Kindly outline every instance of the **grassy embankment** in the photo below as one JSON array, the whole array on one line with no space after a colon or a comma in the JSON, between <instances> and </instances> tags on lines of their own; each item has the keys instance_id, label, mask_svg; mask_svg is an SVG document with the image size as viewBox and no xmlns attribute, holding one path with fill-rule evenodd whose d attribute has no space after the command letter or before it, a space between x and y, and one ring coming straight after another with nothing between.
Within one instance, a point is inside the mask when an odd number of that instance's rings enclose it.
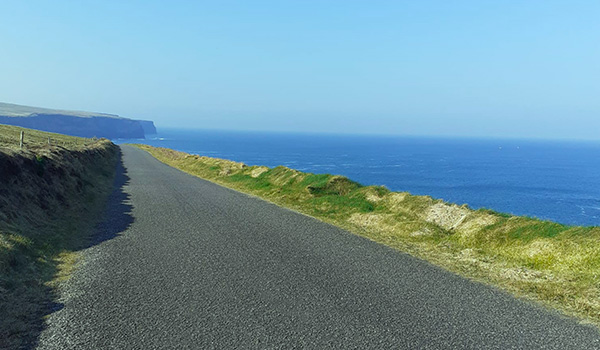
<instances>
[{"instance_id":1,"label":"grassy embankment","mask_svg":"<svg viewBox=\"0 0 600 350\"><path fill-rule=\"evenodd\" d=\"M500 287L516 295L533 299L600 326L600 227L573 227L526 217L513 216L486 210L474 210L437 200L427 196L416 196L405 193L392 192L381 186L363 186L344 177L325 174L304 173L284 167L269 168L257 166L249 166L231 161L192 155L168 149L137 145L165 163L189 173L225 186L261 197L282 206L290 208L429 261L464 276Z\"/></svg>"},{"instance_id":2,"label":"grassy embankment","mask_svg":"<svg viewBox=\"0 0 600 350\"><path fill-rule=\"evenodd\" d=\"M67 278L77 260L77 250L85 246L93 225L111 189L119 149L109 141L79 138L10 126L0 125L0 348L18 348L30 346L36 339L43 326L44 315L57 308L54 292L59 282ZM25 130L24 149L19 148L20 130ZM47 145L50 136L52 145Z\"/></svg>"}]
</instances>

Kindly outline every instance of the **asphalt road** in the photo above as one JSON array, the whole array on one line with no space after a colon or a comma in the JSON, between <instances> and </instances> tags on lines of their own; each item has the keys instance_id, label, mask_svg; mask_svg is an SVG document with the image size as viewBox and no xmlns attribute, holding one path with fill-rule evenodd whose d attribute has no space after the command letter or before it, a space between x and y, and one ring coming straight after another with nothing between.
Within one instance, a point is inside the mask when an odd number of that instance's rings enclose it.
<instances>
[{"instance_id":1,"label":"asphalt road","mask_svg":"<svg viewBox=\"0 0 600 350\"><path fill-rule=\"evenodd\" d=\"M39 349L287 349L291 348L390 349L600 349L600 334L594 329L486 286L468 281L422 261L305 216L191 176L163 164L143 151L122 146L128 182L114 194L96 243L84 251L84 263L64 288L62 302L64 307L50 315L47 328L40 334Z\"/></svg>"}]
</instances>

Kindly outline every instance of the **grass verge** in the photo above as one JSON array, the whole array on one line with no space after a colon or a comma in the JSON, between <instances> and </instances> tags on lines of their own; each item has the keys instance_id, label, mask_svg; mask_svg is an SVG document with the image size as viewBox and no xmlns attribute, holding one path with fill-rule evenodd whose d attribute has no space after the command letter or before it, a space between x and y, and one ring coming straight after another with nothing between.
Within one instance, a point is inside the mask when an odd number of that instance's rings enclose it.
<instances>
[{"instance_id":1,"label":"grass verge","mask_svg":"<svg viewBox=\"0 0 600 350\"><path fill-rule=\"evenodd\" d=\"M415 196L408 193L391 192L382 186L363 186L342 176L304 173L281 166L273 168L246 165L231 161L187 154L169 149L140 145L135 145L167 164L191 174L233 189L258 196L281 206L290 208L421 258L465 277L499 287L518 296L534 300L586 322L600 326L600 227L587 227L569 226L533 218L508 215L485 209L473 210L465 205L459 206L425 196Z\"/></svg>"},{"instance_id":2,"label":"grass verge","mask_svg":"<svg viewBox=\"0 0 600 350\"><path fill-rule=\"evenodd\" d=\"M89 235L111 189L119 149L108 140L96 140L72 137L10 126L0 125L0 348L14 349L32 347L44 326L44 316L62 306L56 302L55 291L59 283L67 278L78 260L77 251L88 244ZM20 131L25 131L24 149L19 148Z\"/></svg>"}]
</instances>

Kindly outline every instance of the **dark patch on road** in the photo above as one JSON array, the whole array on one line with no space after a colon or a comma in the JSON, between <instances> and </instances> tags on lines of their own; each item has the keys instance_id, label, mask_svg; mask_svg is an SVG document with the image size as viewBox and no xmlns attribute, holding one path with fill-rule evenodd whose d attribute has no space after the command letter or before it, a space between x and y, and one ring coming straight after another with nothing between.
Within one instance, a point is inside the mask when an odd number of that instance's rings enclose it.
<instances>
[{"instance_id":1,"label":"dark patch on road","mask_svg":"<svg viewBox=\"0 0 600 350\"><path fill-rule=\"evenodd\" d=\"M92 246L114 238L129 228L134 220L131 214L133 208L130 202L130 195L124 191L124 187L128 185L130 179L124 166L122 156L120 156L116 171L114 183L114 189L108 199L108 203L104 214L104 218L97 226L94 234L87 248Z\"/></svg>"}]
</instances>

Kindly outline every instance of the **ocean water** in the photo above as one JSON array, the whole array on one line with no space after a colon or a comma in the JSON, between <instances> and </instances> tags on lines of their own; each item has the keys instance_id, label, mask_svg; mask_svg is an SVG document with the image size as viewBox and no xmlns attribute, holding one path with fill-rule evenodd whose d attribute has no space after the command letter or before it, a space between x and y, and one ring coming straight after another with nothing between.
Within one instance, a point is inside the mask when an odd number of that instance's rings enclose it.
<instances>
[{"instance_id":1,"label":"ocean water","mask_svg":"<svg viewBox=\"0 0 600 350\"><path fill-rule=\"evenodd\" d=\"M573 225L600 225L600 142L458 139L391 136L371 136L277 133L161 129L159 134L144 140L114 140L118 143L135 142L174 149L190 153L240 161L249 165L284 166L307 172L337 174L346 176L365 185L383 185L394 191L406 191L420 195L426 195L475 208L483 207L517 215L526 215Z\"/></svg>"}]
</instances>

